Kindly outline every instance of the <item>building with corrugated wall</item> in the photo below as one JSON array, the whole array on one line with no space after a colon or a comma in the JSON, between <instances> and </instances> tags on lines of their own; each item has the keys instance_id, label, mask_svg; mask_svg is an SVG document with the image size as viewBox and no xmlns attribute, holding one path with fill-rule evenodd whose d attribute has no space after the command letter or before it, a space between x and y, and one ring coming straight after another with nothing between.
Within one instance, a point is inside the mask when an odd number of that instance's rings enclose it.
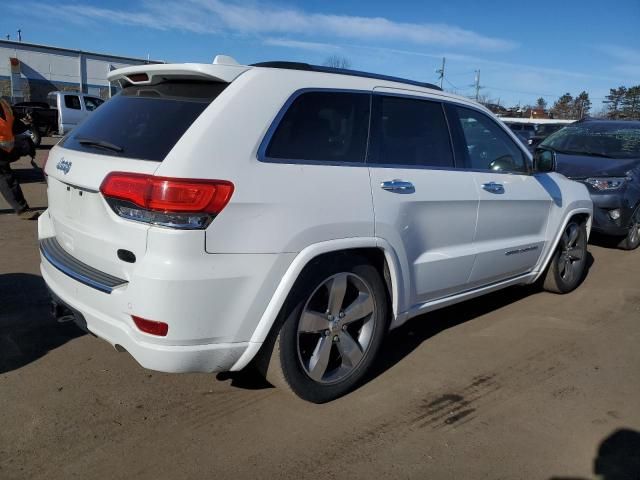
<instances>
[{"instance_id":1,"label":"building with corrugated wall","mask_svg":"<svg viewBox=\"0 0 640 480\"><path fill-rule=\"evenodd\" d=\"M26 101L46 101L47 94L52 91L78 91L106 98L113 92L107 78L107 74L112 70L128 66L150 63L163 63L158 61L55 47L0 39L0 96L7 98L13 102Z\"/></svg>"}]
</instances>

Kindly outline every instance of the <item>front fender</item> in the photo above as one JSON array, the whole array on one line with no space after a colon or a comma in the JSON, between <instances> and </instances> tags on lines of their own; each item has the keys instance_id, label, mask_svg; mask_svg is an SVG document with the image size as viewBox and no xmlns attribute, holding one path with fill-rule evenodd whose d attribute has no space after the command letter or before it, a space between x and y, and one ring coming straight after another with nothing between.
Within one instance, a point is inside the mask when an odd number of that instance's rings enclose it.
<instances>
[{"instance_id":1,"label":"front fender","mask_svg":"<svg viewBox=\"0 0 640 480\"><path fill-rule=\"evenodd\" d=\"M531 283L535 283L546 270L559 243L562 235L570 220L577 215L587 215L588 218L586 226L587 230L587 238L589 238L591 230L593 213L593 204L590 200L577 200L571 203L565 211L559 224L560 226L554 233L552 240L542 256L536 269L537 274L533 279Z\"/></svg>"}]
</instances>

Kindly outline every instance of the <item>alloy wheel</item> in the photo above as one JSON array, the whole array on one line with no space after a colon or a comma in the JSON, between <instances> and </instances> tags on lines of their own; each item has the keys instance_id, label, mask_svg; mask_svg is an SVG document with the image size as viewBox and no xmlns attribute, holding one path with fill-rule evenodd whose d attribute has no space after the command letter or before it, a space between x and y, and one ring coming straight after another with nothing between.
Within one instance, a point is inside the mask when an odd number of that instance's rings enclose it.
<instances>
[{"instance_id":1,"label":"alloy wheel","mask_svg":"<svg viewBox=\"0 0 640 480\"><path fill-rule=\"evenodd\" d=\"M635 214L631 228L629 234L629 245L635 245L640 237L640 211Z\"/></svg>"},{"instance_id":2,"label":"alloy wheel","mask_svg":"<svg viewBox=\"0 0 640 480\"><path fill-rule=\"evenodd\" d=\"M375 324L378 320L376 316L375 299L370 285L361 277L353 273L344 272L333 275L320 284L306 301L298 323L297 342L298 357L305 372L311 379L319 383L328 384L342 381L355 371L364 357L371 343Z\"/></svg>"},{"instance_id":3,"label":"alloy wheel","mask_svg":"<svg viewBox=\"0 0 640 480\"><path fill-rule=\"evenodd\" d=\"M566 282L570 282L579 271L578 264L584 259L585 253L585 249L580 240L580 227L574 223L570 223L566 229L562 236L562 246L558 260L558 272L561 278Z\"/></svg>"}]
</instances>

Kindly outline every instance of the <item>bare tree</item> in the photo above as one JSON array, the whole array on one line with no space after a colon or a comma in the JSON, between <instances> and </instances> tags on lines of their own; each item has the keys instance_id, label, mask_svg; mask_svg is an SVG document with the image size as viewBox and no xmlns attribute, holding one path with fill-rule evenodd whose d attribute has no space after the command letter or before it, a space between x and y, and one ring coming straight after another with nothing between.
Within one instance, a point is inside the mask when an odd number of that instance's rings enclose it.
<instances>
[{"instance_id":1,"label":"bare tree","mask_svg":"<svg viewBox=\"0 0 640 480\"><path fill-rule=\"evenodd\" d=\"M325 61L323 65L329 67L343 69L349 69L352 65L350 60L346 57L334 54L328 57Z\"/></svg>"}]
</instances>

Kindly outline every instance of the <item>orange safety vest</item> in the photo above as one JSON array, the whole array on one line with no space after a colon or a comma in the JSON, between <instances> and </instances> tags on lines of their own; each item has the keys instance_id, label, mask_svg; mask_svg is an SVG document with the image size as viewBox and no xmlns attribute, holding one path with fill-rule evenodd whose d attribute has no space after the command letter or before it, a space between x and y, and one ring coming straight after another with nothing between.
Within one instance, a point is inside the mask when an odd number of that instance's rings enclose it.
<instances>
[{"instance_id":1,"label":"orange safety vest","mask_svg":"<svg viewBox=\"0 0 640 480\"><path fill-rule=\"evenodd\" d=\"M14 137L13 130L14 118L12 110L8 102L4 99L0 99L0 108L2 111L0 117L0 149L8 153L12 151L14 146Z\"/></svg>"}]
</instances>

